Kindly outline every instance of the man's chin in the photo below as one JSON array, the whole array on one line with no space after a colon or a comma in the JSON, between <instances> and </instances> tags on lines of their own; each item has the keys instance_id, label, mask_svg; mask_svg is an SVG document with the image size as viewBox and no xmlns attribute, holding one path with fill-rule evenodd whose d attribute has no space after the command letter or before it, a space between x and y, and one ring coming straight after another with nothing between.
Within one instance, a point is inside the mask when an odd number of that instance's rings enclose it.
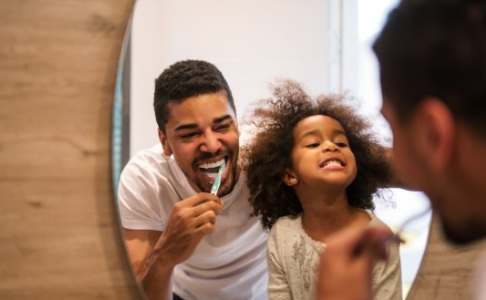
<instances>
[{"instance_id":1,"label":"man's chin","mask_svg":"<svg viewBox=\"0 0 486 300\"><path fill-rule=\"evenodd\" d=\"M480 226L474 226L471 224L466 228L462 228L462 230L458 230L457 228L454 228L448 224L444 223L443 222L442 226L444 234L447 240L457 245L463 245L475 242L486 237L486 230Z\"/></svg>"},{"instance_id":2,"label":"man's chin","mask_svg":"<svg viewBox=\"0 0 486 300\"><path fill-rule=\"evenodd\" d=\"M229 182L224 182L224 183L219 189L218 193L217 193L219 197L223 197L232 192L233 188L234 190L235 183L233 180L229 180ZM200 191L209 193L211 190L211 186L207 187L202 184L201 181L196 181L196 185Z\"/></svg>"}]
</instances>

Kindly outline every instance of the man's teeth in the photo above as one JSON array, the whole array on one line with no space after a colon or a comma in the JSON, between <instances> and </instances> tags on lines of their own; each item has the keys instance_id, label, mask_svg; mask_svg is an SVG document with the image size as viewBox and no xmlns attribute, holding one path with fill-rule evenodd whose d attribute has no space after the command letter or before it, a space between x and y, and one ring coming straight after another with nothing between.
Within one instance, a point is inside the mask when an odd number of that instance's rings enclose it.
<instances>
[{"instance_id":1,"label":"man's teeth","mask_svg":"<svg viewBox=\"0 0 486 300\"><path fill-rule=\"evenodd\" d=\"M216 162L208 163L206 163L199 165L199 168L204 169L217 168L223 164L224 163L224 159L221 160Z\"/></svg>"},{"instance_id":2,"label":"man's teeth","mask_svg":"<svg viewBox=\"0 0 486 300\"><path fill-rule=\"evenodd\" d=\"M341 163L339 161L333 160L329 160L331 161L327 161L323 166L324 167L337 165L335 166L341 166Z\"/></svg>"}]
</instances>

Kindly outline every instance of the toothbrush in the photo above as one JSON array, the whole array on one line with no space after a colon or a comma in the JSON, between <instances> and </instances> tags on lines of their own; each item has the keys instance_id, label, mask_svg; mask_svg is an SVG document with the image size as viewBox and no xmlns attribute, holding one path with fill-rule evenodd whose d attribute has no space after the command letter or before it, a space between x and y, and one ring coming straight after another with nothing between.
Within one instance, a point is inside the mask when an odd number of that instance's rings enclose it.
<instances>
[{"instance_id":1,"label":"toothbrush","mask_svg":"<svg viewBox=\"0 0 486 300\"><path fill-rule=\"evenodd\" d=\"M388 242L391 243L405 243L401 236L406 226L427 214L431 212L431 208L429 205L427 208L419 213L413 215L407 219L405 221L402 225L398 227L398 229L390 238Z\"/></svg>"},{"instance_id":2,"label":"toothbrush","mask_svg":"<svg viewBox=\"0 0 486 300\"><path fill-rule=\"evenodd\" d=\"M219 168L217 176L212 186L211 190L211 194L216 195L217 195L218 190L221 182L221 176L224 169L226 165L226 164L224 161L223 163Z\"/></svg>"}]
</instances>

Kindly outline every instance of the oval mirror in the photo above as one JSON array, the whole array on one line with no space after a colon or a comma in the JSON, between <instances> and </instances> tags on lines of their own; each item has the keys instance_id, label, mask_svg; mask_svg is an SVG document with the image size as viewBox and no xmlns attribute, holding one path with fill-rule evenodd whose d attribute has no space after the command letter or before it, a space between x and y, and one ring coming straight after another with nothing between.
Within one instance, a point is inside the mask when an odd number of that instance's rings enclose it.
<instances>
[{"instance_id":1,"label":"oval mirror","mask_svg":"<svg viewBox=\"0 0 486 300\"><path fill-rule=\"evenodd\" d=\"M243 115L249 102L268 95L267 85L278 78L292 78L305 84L308 91L314 94L325 92L347 92L360 100L360 111L376 118L378 128L383 134L385 142L390 139L389 129L379 113L381 101L376 62L369 45L380 28L389 9L394 6L397 0L381 1L370 7L363 1L305 1L277 0L258 2L209 0L205 1L163 1L137 0L131 24L130 36L125 43L124 60L120 63L114 109L113 156L114 187L117 187L120 173L129 158L138 151L158 143L157 129L152 104L154 81L161 71L176 61L189 58L202 59L214 63L226 77L235 98L238 117ZM418 270L427 240L430 221L430 212L405 228L405 235L408 242L400 248L402 270L403 294L405 298ZM388 201L376 200L376 215L395 230L409 217L423 211L429 203L422 193L391 188Z\"/></svg>"}]
</instances>

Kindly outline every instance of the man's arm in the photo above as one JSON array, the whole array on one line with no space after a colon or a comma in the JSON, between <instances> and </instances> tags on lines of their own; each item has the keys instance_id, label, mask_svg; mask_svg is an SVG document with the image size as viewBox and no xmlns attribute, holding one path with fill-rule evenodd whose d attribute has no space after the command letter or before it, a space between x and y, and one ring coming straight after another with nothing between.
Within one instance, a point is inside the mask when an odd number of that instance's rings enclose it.
<instances>
[{"instance_id":1,"label":"man's arm","mask_svg":"<svg viewBox=\"0 0 486 300\"><path fill-rule=\"evenodd\" d=\"M137 278L141 283L150 299L157 299L157 295L161 299L167 299L161 295L166 295L170 298L170 281L172 270L168 264L165 272L155 272L155 270L151 272L150 267L146 267L147 261L151 255L156 244L163 232L148 230L135 230L123 229L123 236L130 261Z\"/></svg>"},{"instance_id":2,"label":"man's arm","mask_svg":"<svg viewBox=\"0 0 486 300\"><path fill-rule=\"evenodd\" d=\"M222 209L222 201L216 196L206 193L200 193L175 204L163 232L148 230L132 230L124 229L124 238L128 254L134 270L144 289L149 299L170 299L171 291L170 283L173 269L178 264L188 259L193 253L195 249L205 235L212 233L215 229L216 214Z\"/></svg>"},{"instance_id":3,"label":"man's arm","mask_svg":"<svg viewBox=\"0 0 486 300\"><path fill-rule=\"evenodd\" d=\"M123 228L123 235L127 251L134 271L137 276L140 274L143 265L153 249L162 232L150 230L132 230Z\"/></svg>"}]
</instances>

